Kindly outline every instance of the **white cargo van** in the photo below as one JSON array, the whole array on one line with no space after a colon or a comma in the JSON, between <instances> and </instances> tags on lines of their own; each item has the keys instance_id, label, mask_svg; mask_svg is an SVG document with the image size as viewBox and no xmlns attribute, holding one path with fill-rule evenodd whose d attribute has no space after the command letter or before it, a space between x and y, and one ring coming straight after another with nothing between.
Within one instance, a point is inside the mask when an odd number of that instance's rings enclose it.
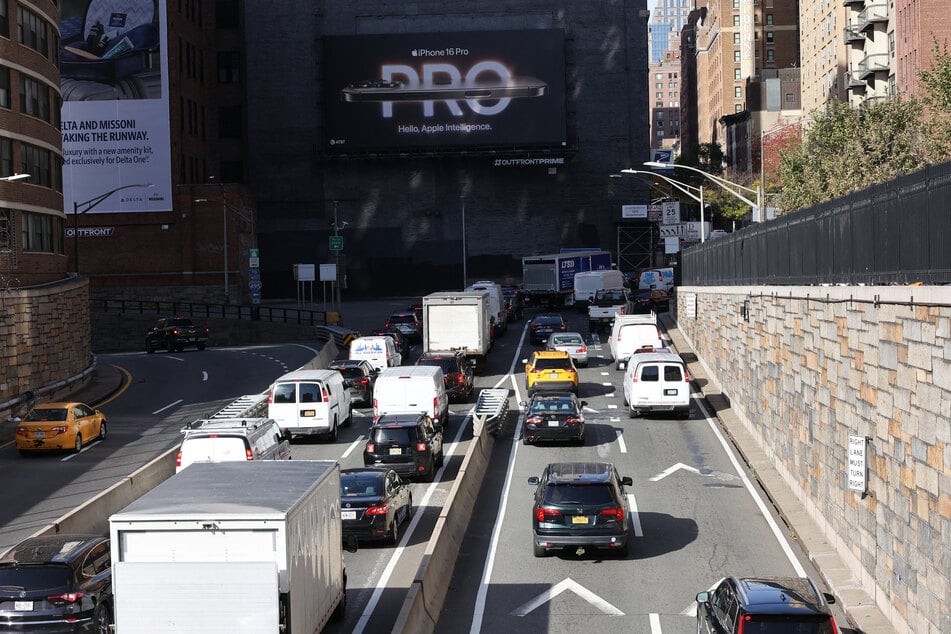
<instances>
[{"instance_id":1,"label":"white cargo van","mask_svg":"<svg viewBox=\"0 0 951 634\"><path fill-rule=\"evenodd\" d=\"M644 290L655 289L659 289L670 292L674 289L674 273L673 268L668 267L666 268L650 269L640 272L638 283L638 288Z\"/></svg>"},{"instance_id":2,"label":"white cargo van","mask_svg":"<svg viewBox=\"0 0 951 634\"><path fill-rule=\"evenodd\" d=\"M624 368L627 360L635 350L646 347L657 348L664 347L661 333L657 326L655 313L650 314L616 315L609 341L609 345L616 369L620 370Z\"/></svg>"},{"instance_id":3,"label":"white cargo van","mask_svg":"<svg viewBox=\"0 0 951 634\"><path fill-rule=\"evenodd\" d=\"M357 338L351 341L349 351L349 360L367 360L377 371L388 367L398 366L402 364L402 358L392 337L386 336L367 336Z\"/></svg>"},{"instance_id":4,"label":"white cargo van","mask_svg":"<svg viewBox=\"0 0 951 634\"><path fill-rule=\"evenodd\" d=\"M319 370L300 370L283 375L272 384L269 391L267 417L275 420L289 440L295 435L324 435L331 443L336 441L338 427L350 424L352 419L351 398L339 371L323 369Z\"/></svg>"},{"instance_id":5,"label":"white cargo van","mask_svg":"<svg viewBox=\"0 0 951 634\"><path fill-rule=\"evenodd\" d=\"M490 308L490 319L493 324L491 334L493 339L504 333L507 329L507 311L504 296L501 285L490 281L479 281L472 284L464 290L469 292L485 290L489 292Z\"/></svg>"},{"instance_id":6,"label":"white cargo van","mask_svg":"<svg viewBox=\"0 0 951 634\"><path fill-rule=\"evenodd\" d=\"M623 381L624 402L628 409L631 418L654 412L672 412L683 417L690 416L690 379L684 362L680 356L669 351L663 352L646 352L634 354L629 358Z\"/></svg>"},{"instance_id":7,"label":"white cargo van","mask_svg":"<svg viewBox=\"0 0 951 634\"><path fill-rule=\"evenodd\" d=\"M200 462L248 461L253 460L287 460L291 459L289 442L282 433L276 421L268 418L242 419L200 419L188 424L182 431L184 438L177 455L176 466L176 473L193 463Z\"/></svg>"},{"instance_id":8,"label":"white cargo van","mask_svg":"<svg viewBox=\"0 0 951 634\"><path fill-rule=\"evenodd\" d=\"M444 425L448 422L449 399L445 389L444 374L439 366L408 366L386 369L378 376L374 388L374 407L373 418L375 422L382 414L418 414L423 411L430 416L434 422Z\"/></svg>"},{"instance_id":9,"label":"white cargo van","mask_svg":"<svg viewBox=\"0 0 951 634\"><path fill-rule=\"evenodd\" d=\"M624 288L625 278L623 272L613 270L602 270L581 272L574 275L574 283L573 302L578 309L585 309L598 290L618 290Z\"/></svg>"}]
</instances>

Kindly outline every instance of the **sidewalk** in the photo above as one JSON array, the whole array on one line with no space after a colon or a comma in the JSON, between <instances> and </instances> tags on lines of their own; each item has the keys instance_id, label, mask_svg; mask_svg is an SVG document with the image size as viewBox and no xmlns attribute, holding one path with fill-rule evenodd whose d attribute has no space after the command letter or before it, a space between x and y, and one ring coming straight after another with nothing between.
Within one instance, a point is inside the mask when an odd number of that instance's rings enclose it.
<instances>
[{"instance_id":1,"label":"sidewalk","mask_svg":"<svg viewBox=\"0 0 951 634\"><path fill-rule=\"evenodd\" d=\"M852 573L783 479L738 418L716 380L708 376L704 367L669 313L660 314L660 320L672 342L685 359L692 379L701 386L705 401L716 414L738 452L749 466L752 474L765 492L777 512L787 525L792 539L798 542L811 562L815 565L855 628L866 634L893 634L895 629Z\"/></svg>"}]
</instances>

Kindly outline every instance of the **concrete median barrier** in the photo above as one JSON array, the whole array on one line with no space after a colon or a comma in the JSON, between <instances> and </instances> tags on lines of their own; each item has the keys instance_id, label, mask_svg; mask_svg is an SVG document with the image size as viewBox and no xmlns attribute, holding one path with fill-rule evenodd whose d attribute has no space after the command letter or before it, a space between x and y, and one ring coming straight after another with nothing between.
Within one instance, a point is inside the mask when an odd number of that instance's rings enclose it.
<instances>
[{"instance_id":1,"label":"concrete median barrier","mask_svg":"<svg viewBox=\"0 0 951 634\"><path fill-rule=\"evenodd\" d=\"M445 600L461 544L469 524L494 445L494 438L487 433L486 426L481 426L464 457L458 473L437 521L423 557L393 629L393 634L425 634L433 632ZM463 424L471 424L470 416Z\"/></svg>"}]
</instances>

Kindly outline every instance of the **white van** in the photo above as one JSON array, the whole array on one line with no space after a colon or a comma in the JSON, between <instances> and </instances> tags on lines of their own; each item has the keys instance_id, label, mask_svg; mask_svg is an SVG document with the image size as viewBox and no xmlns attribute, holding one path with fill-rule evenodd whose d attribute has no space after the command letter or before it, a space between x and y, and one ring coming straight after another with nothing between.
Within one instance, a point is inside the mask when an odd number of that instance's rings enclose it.
<instances>
[{"instance_id":1,"label":"white van","mask_svg":"<svg viewBox=\"0 0 951 634\"><path fill-rule=\"evenodd\" d=\"M351 397L341 374L336 370L321 369L317 370L300 370L283 375L272 384L269 391L267 416L275 420L289 441L293 436L314 435L323 435L331 442L336 441L338 427L351 424L352 416Z\"/></svg>"},{"instance_id":2,"label":"white van","mask_svg":"<svg viewBox=\"0 0 951 634\"><path fill-rule=\"evenodd\" d=\"M182 431L184 438L176 458L176 474L193 463L201 462L245 461L254 460L291 460L289 441L281 432L279 425L274 420L267 418L251 418L249 419L200 419L188 424Z\"/></svg>"},{"instance_id":3,"label":"white van","mask_svg":"<svg viewBox=\"0 0 951 634\"><path fill-rule=\"evenodd\" d=\"M491 331L491 336L493 339L499 336L507 330L507 310L503 292L501 285L490 281L479 281L472 284L464 290L468 292L485 290L489 292L490 310L490 314L493 324Z\"/></svg>"},{"instance_id":4,"label":"white van","mask_svg":"<svg viewBox=\"0 0 951 634\"><path fill-rule=\"evenodd\" d=\"M585 309L598 290L616 290L624 288L625 276L620 270L598 270L578 273L574 275L573 303L580 309Z\"/></svg>"},{"instance_id":5,"label":"white van","mask_svg":"<svg viewBox=\"0 0 951 634\"><path fill-rule=\"evenodd\" d=\"M449 407L449 398L445 388L444 376L441 368L437 366L407 366L398 368L390 368L383 370L377 378L374 388L374 402L373 420L377 421L382 414L418 414L423 411L430 416L434 422L445 425L448 419Z\"/></svg>"},{"instance_id":6,"label":"white van","mask_svg":"<svg viewBox=\"0 0 951 634\"><path fill-rule=\"evenodd\" d=\"M623 381L623 398L631 418L654 412L672 412L686 418L690 412L690 379L684 362L680 356L668 351L663 352L646 352L634 354L629 358Z\"/></svg>"},{"instance_id":7,"label":"white van","mask_svg":"<svg viewBox=\"0 0 951 634\"><path fill-rule=\"evenodd\" d=\"M349 346L349 360L367 360L377 371L389 367L402 365L402 357L392 337L386 336L367 336L353 339Z\"/></svg>"},{"instance_id":8,"label":"white van","mask_svg":"<svg viewBox=\"0 0 951 634\"><path fill-rule=\"evenodd\" d=\"M656 322L656 314L616 315L609 340L609 347L617 370L623 369L628 358L637 350L644 347L657 348L663 347L663 342L661 334Z\"/></svg>"},{"instance_id":9,"label":"white van","mask_svg":"<svg viewBox=\"0 0 951 634\"><path fill-rule=\"evenodd\" d=\"M655 289L655 288L670 292L674 289L674 273L673 268L668 267L666 268L650 269L643 271L639 275L638 288L644 290Z\"/></svg>"}]
</instances>

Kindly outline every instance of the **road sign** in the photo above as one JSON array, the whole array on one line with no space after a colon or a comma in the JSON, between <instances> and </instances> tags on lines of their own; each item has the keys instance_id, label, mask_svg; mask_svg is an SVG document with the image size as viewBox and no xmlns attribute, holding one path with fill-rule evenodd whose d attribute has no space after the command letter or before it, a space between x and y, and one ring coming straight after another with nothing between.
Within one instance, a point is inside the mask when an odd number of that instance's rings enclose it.
<instances>
[{"instance_id":1,"label":"road sign","mask_svg":"<svg viewBox=\"0 0 951 634\"><path fill-rule=\"evenodd\" d=\"M249 271L249 279L253 281L260 281L261 277L261 273L259 268L250 268Z\"/></svg>"},{"instance_id":2,"label":"road sign","mask_svg":"<svg viewBox=\"0 0 951 634\"><path fill-rule=\"evenodd\" d=\"M259 256L259 249L257 248L250 248L249 251L249 258L258 258Z\"/></svg>"},{"instance_id":3,"label":"road sign","mask_svg":"<svg viewBox=\"0 0 951 634\"><path fill-rule=\"evenodd\" d=\"M330 236L329 241L329 250L334 251L339 251L343 250L343 236Z\"/></svg>"},{"instance_id":4,"label":"road sign","mask_svg":"<svg viewBox=\"0 0 951 634\"><path fill-rule=\"evenodd\" d=\"M667 238L672 237L677 238L684 237L686 233L684 224L672 224L668 225L660 225L659 228L661 238Z\"/></svg>"},{"instance_id":5,"label":"road sign","mask_svg":"<svg viewBox=\"0 0 951 634\"><path fill-rule=\"evenodd\" d=\"M662 203L663 217L663 224L668 225L677 224L681 222L680 205L680 201L666 201Z\"/></svg>"},{"instance_id":6,"label":"road sign","mask_svg":"<svg viewBox=\"0 0 951 634\"><path fill-rule=\"evenodd\" d=\"M251 280L249 283L249 288L252 292L256 292L261 290L264 284L259 280Z\"/></svg>"}]
</instances>

